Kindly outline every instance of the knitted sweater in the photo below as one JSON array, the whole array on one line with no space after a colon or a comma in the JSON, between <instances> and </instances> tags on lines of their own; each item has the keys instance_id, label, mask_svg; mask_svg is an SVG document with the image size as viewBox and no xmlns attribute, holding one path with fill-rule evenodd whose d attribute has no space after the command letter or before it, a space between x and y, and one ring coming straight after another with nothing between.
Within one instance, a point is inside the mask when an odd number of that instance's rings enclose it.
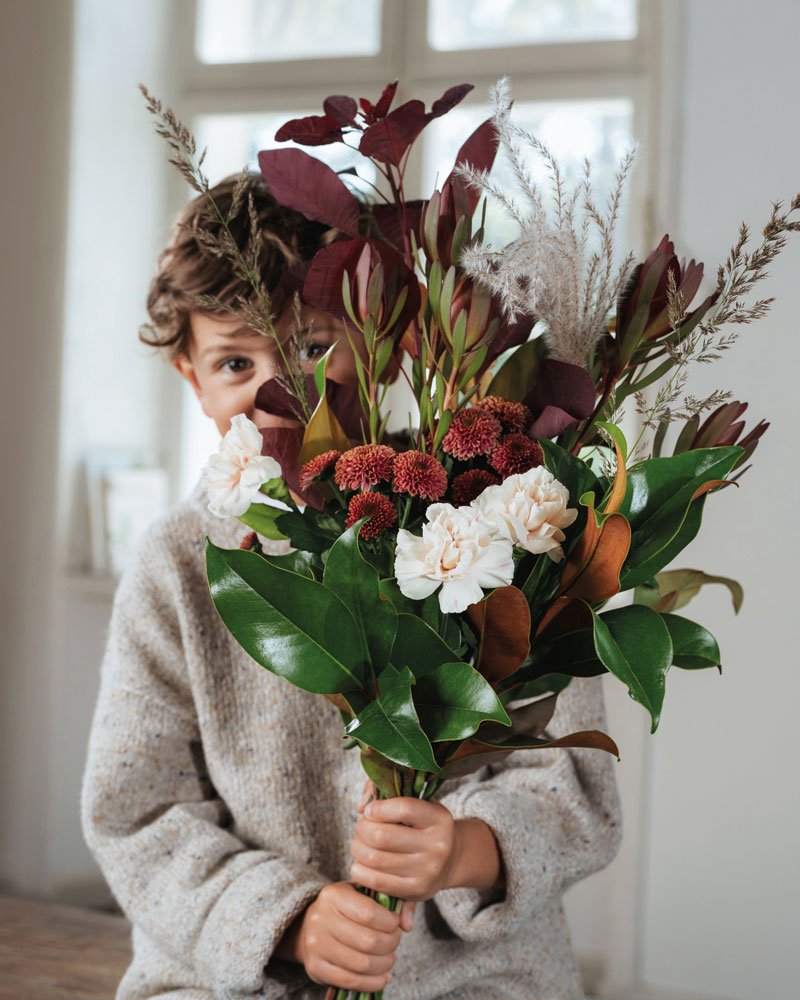
<instances>
[{"instance_id":1,"label":"knitted sweater","mask_svg":"<svg viewBox=\"0 0 800 1000\"><path fill-rule=\"evenodd\" d=\"M204 537L224 547L235 548L247 530L236 518L221 520L208 513L205 493L199 483L190 497L153 525L121 580L115 599L84 780L82 810L85 836L115 896L133 926L134 958L118 989L117 999L234 1000L253 997L321 1000L325 989L311 982L301 966L271 957L284 931L326 883L349 879L351 842L364 780L357 749L344 750L341 716L329 701L301 690L258 666L228 633L212 605L205 576ZM620 841L620 818L612 757L600 750L553 750L514 752L494 766L444 786L437 796L456 818L479 817L494 831L502 857L507 888L495 893L469 888L447 889L418 907L413 930L402 937L386 1000L501 1000L574 1000L582 995L560 898L566 887L609 863ZM575 680L560 697L550 734L605 727L599 678Z\"/></svg>"}]
</instances>

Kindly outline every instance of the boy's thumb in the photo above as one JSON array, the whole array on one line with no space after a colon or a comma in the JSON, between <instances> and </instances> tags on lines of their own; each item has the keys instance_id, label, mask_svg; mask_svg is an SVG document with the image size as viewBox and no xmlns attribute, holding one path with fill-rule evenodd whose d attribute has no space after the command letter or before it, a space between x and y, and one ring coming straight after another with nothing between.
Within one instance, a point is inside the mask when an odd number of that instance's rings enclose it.
<instances>
[{"instance_id":1,"label":"boy's thumb","mask_svg":"<svg viewBox=\"0 0 800 1000\"><path fill-rule=\"evenodd\" d=\"M414 914L417 903L406 901L403 905L401 912L401 919L400 921L401 929L405 931L409 931L413 928Z\"/></svg>"}]
</instances>

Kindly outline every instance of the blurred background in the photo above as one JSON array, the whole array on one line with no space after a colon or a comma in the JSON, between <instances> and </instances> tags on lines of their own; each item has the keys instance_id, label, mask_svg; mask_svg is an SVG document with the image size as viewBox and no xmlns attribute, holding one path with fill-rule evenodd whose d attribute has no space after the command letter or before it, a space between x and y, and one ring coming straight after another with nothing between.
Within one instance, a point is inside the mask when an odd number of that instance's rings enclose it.
<instances>
[{"instance_id":1,"label":"blurred background","mask_svg":"<svg viewBox=\"0 0 800 1000\"><path fill-rule=\"evenodd\" d=\"M0 607L0 894L100 907L113 903L81 836L78 809L81 775L115 582L143 525L192 488L217 434L172 369L137 341L148 281L175 214L190 196L153 131L136 83L142 81L196 132L212 182L254 160L285 119L317 111L329 93L376 98L387 81L400 78L399 97L432 100L453 83L471 81L476 87L460 107L428 128L409 173L420 195L446 174L461 140L488 114L487 89L504 73L511 74L517 118L545 141L571 173L588 157L601 188L634 141L640 149L620 240L645 255L668 231L679 254L704 261L710 283L745 219L757 235L774 199L789 199L800 190L796 65L800 4L792 0L315 0L0 0L2 266L0 270L3 573ZM794 734L800 694L800 665L790 608L796 589L798 475L790 432L797 393L800 235L775 263L765 293L777 303L719 362L693 371L691 389L700 397L719 387L750 403L748 429L763 417L773 422L739 488L712 497L702 533L678 562L741 580L747 596L737 618L724 588L706 588L689 611L719 638L725 672L671 672L664 716L657 736L649 736L646 713L616 686L608 688L609 728L623 751L618 771L625 812L625 845L609 869L569 891L566 906L588 990L609 1000L788 1000L799 995L800 792ZM342 169L342 146L312 151Z\"/></svg>"}]
</instances>

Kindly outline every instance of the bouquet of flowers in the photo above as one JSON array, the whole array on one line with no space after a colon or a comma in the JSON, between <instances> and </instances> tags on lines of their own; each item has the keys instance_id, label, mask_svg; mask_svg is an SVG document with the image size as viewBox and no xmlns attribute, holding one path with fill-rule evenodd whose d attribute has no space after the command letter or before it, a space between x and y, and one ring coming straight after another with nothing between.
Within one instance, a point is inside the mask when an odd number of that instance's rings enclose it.
<instances>
[{"instance_id":1,"label":"bouquet of flowers","mask_svg":"<svg viewBox=\"0 0 800 1000\"><path fill-rule=\"evenodd\" d=\"M336 95L325 100L323 114L286 122L276 137L309 146L346 141L371 161L383 181L379 202L366 208L328 165L297 148L266 151L259 155L260 169L277 200L342 234L296 273L302 301L344 321L354 353L359 385L353 389L325 377L330 351L308 376L287 356L287 372L260 388L257 406L293 419L295 427L261 431L239 415L205 471L213 511L252 528L238 551L207 544L207 573L213 602L232 635L258 663L292 683L330 699L380 796L431 797L445 780L467 774L519 748L589 747L619 755L613 739L595 730L550 739L546 731L560 692L575 678L611 673L659 724L668 669L720 667L719 645L703 626L677 613L705 583L728 585L737 611L743 595L737 582L693 569L666 569L698 532L708 497L739 477L768 425L762 421L745 433L743 404L719 392L701 401L684 393L689 365L712 360L736 338L726 327L760 318L770 301L743 302L797 225L798 195L785 213L777 203L755 251L744 225L712 293L696 304L704 266L679 261L667 236L643 262L615 259L613 237L632 156L623 159L606 207L596 204L589 168L578 184L568 185L550 151L513 121L507 81L493 89L494 115L465 140L443 185L426 200L407 200L403 181L410 149L428 123L460 103L471 86L454 86L429 108L416 99L392 109L397 83L387 86L376 103ZM197 190L208 193L191 137L170 112L147 95L176 163ZM254 266L255 227L247 247L229 240L227 250L253 282L261 306L247 321L274 337L269 303ZM519 237L503 248L486 243L482 196L497 200L518 225ZM416 407L403 434L388 434L387 389L396 378L408 380ZM500 146L509 160L520 196L499 189L489 173ZM631 447L619 427L621 407L634 399L643 429ZM532 181L526 161L533 151L549 168L552 189L545 193ZM288 555L265 554L258 537L290 540ZM683 421L670 455L663 454L669 424ZM622 591L632 591L632 603L607 609L607 601Z\"/></svg>"}]
</instances>

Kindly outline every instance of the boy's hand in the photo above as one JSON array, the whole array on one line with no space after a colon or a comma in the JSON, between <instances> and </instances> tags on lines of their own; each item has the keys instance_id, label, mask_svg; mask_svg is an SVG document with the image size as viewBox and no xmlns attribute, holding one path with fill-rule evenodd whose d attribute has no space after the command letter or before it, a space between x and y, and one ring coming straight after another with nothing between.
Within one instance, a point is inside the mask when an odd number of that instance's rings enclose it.
<instances>
[{"instance_id":1,"label":"boy's hand","mask_svg":"<svg viewBox=\"0 0 800 1000\"><path fill-rule=\"evenodd\" d=\"M359 891L350 882L338 882L326 885L285 934L276 950L277 957L293 960L303 964L309 977L315 982L344 989L365 992L377 992L384 989L391 977L390 971L395 962L395 951L401 938L398 914L390 911Z\"/></svg>"},{"instance_id":2,"label":"boy's hand","mask_svg":"<svg viewBox=\"0 0 800 1000\"><path fill-rule=\"evenodd\" d=\"M358 808L361 814L350 850L355 860L349 871L357 884L409 901L429 900L435 893L454 884L452 880L460 846L458 828L450 812L439 803L404 797L369 801L369 784ZM403 929L407 929L405 917L411 918L413 911L408 914L404 907Z\"/></svg>"},{"instance_id":3,"label":"boy's hand","mask_svg":"<svg viewBox=\"0 0 800 1000\"><path fill-rule=\"evenodd\" d=\"M367 780L358 808L361 818L356 825L356 836L350 846L354 860L350 873L358 884L407 900L401 912L401 929L411 930L416 902L429 899L440 889L467 886L485 889L504 888L505 878L501 856L494 833L482 820L475 818L455 820L443 804L406 797L376 800L377 790L373 782Z\"/></svg>"}]
</instances>

